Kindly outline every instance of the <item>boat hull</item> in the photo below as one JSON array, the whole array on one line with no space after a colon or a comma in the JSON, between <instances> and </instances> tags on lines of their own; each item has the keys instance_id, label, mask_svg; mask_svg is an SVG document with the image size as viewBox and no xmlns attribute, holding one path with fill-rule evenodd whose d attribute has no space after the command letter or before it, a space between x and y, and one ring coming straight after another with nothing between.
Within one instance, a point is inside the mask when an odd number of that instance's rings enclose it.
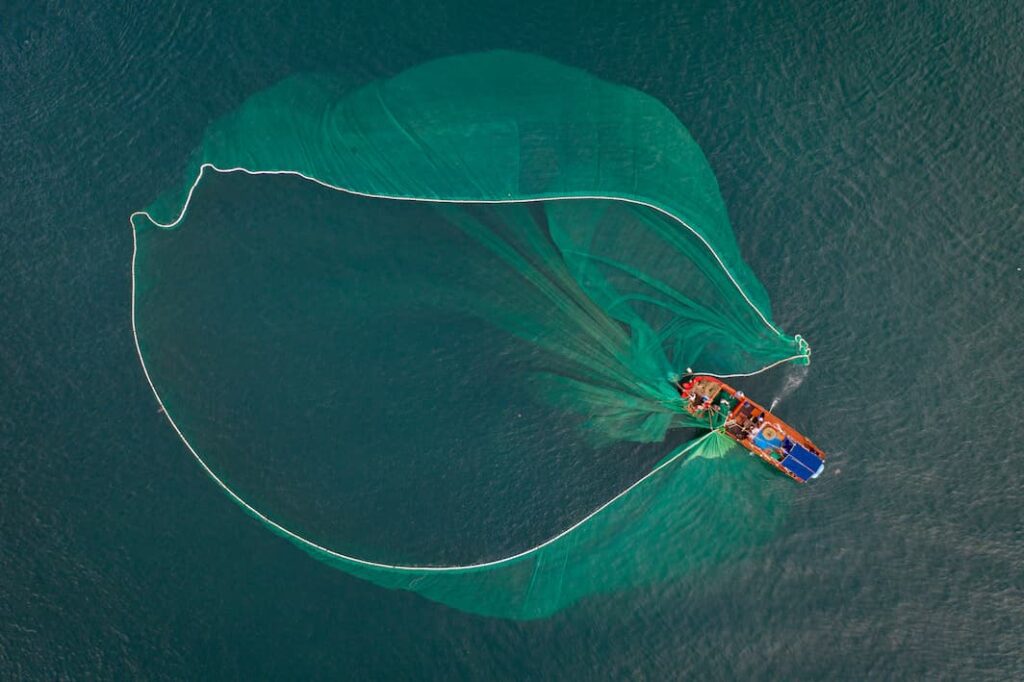
<instances>
[{"instance_id":1,"label":"boat hull","mask_svg":"<svg viewBox=\"0 0 1024 682\"><path fill-rule=\"evenodd\" d=\"M825 453L809 439L765 408L719 379L710 376L696 375L686 378L678 387L686 410L701 421L707 421L711 429L719 430L765 462L794 480L801 483L818 477L824 469Z\"/></svg>"}]
</instances>

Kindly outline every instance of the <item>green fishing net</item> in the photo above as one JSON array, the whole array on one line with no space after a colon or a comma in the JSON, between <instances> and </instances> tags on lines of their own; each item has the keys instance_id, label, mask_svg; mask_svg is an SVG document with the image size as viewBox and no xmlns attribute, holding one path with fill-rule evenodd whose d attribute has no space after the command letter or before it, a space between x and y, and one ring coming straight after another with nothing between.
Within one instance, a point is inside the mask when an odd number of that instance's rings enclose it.
<instances>
[{"instance_id":1,"label":"green fishing net","mask_svg":"<svg viewBox=\"0 0 1024 682\"><path fill-rule=\"evenodd\" d=\"M246 511L324 562L385 587L406 589L466 611L508 618L545 617L584 597L668 580L720 560L766 536L778 515L777 486L757 484L770 473L730 451L730 440L687 415L672 382L687 368L723 374L750 373L786 361L808 363L809 347L773 326L766 293L740 257L713 175L697 144L664 105L643 94L535 56L498 52L441 59L360 88L326 75L294 77L254 96L207 131L182 184L134 216L133 321L142 365L173 425L206 471Z\"/></svg>"}]
</instances>

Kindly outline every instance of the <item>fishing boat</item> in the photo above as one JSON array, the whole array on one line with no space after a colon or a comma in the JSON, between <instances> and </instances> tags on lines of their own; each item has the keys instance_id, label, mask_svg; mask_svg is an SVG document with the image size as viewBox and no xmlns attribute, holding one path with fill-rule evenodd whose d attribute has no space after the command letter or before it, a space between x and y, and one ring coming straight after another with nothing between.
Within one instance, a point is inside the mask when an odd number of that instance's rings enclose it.
<instances>
[{"instance_id":1,"label":"fishing boat","mask_svg":"<svg viewBox=\"0 0 1024 682\"><path fill-rule=\"evenodd\" d=\"M800 483L817 477L823 472L825 454L807 438L760 405L715 377L703 375L686 375L677 384L686 411L698 419L707 422L710 428L720 430L762 460Z\"/></svg>"}]
</instances>

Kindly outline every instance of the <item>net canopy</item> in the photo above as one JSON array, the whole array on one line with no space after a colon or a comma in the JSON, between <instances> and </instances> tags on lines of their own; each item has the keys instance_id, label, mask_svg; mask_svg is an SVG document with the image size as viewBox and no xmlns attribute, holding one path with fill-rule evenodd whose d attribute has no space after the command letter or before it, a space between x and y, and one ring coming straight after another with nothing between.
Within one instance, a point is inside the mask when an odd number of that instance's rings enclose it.
<instances>
[{"instance_id":1,"label":"net canopy","mask_svg":"<svg viewBox=\"0 0 1024 682\"><path fill-rule=\"evenodd\" d=\"M683 411L673 380L687 368L722 374L752 373L785 361L809 362L807 344L776 329L765 291L741 258L712 172L700 149L672 113L649 96L535 56L496 52L442 59L358 88L335 76L295 76L255 96L209 128L190 162L184 183L131 217L137 246L133 266L133 323L142 366L175 429L208 473L246 511L321 560L383 586L410 590L464 610L500 617L542 618L588 595L669 579L715 561L765 535L772 525L775 487L750 484L766 473L729 453L729 441Z\"/></svg>"}]
</instances>

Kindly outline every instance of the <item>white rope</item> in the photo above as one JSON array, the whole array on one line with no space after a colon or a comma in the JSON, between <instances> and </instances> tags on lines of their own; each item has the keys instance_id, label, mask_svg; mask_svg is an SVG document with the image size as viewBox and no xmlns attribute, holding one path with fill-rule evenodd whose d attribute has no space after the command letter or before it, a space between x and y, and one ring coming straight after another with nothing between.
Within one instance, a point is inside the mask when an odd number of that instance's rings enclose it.
<instances>
[{"instance_id":1,"label":"white rope","mask_svg":"<svg viewBox=\"0 0 1024 682\"><path fill-rule=\"evenodd\" d=\"M386 564L339 553L304 537L274 521L248 503L225 483L202 458L184 435L163 402L148 371L141 349L136 322L136 268L138 248L137 232L134 221L136 217L144 217L158 227L169 229L179 224L184 218L195 191L206 169L222 173L240 172L250 175L289 175L299 177L327 188L358 196L370 198L452 204L503 204L526 203L554 200L607 200L620 201L649 207L679 222L692 232L711 252L743 297L770 329L781 335L747 296L710 244L692 227L673 214L653 204L623 197L601 196L564 196L527 199L480 200L432 199L416 197L393 196L365 193L333 185L295 171L281 170L255 171L243 168L221 169L209 163L203 163L189 190L186 200L178 216L169 223L160 223L145 211L136 211L130 215L133 237L133 247L131 271L131 322L135 349L145 377L160 408L177 435L210 478L238 504L266 524L294 541L332 557L367 567L413 572L457 572L492 567L517 560L541 550L578 528L657 473L665 468L711 436L713 432L696 440L660 464L628 487L568 528L540 544L510 556L490 561L470 564L442 566ZM794 359L809 358L809 350L801 337L796 336L806 349L806 353L781 360L749 374L741 375L721 375L725 377L753 375Z\"/></svg>"},{"instance_id":2,"label":"white rope","mask_svg":"<svg viewBox=\"0 0 1024 682\"><path fill-rule=\"evenodd\" d=\"M133 231L132 284L131 322L136 351L146 379L163 413L182 442L207 474L238 504L265 523L288 537L301 544L324 553L332 557L368 567L414 572L455 572L492 567L519 559L542 549L575 530L654 475L665 468L701 443L712 434L706 434L664 461L634 483L571 526L553 537L535 546L510 556L490 561L471 564L443 566L426 566L391 564L377 562L339 553L302 536L274 521L248 503L228 486L206 463L187 439L164 404L152 380L142 354L136 324L136 295L135 272L138 247L134 228Z\"/></svg>"},{"instance_id":3,"label":"white rope","mask_svg":"<svg viewBox=\"0 0 1024 682\"><path fill-rule=\"evenodd\" d=\"M752 372L745 373L723 374L718 374L707 372L687 372L693 374L698 374L704 376L710 376L723 379L728 378L747 377L756 375L793 360L802 359L806 359L810 364L810 349L807 343L800 334L794 336L799 345L804 351L803 353L779 360L766 366Z\"/></svg>"},{"instance_id":4,"label":"white rope","mask_svg":"<svg viewBox=\"0 0 1024 682\"><path fill-rule=\"evenodd\" d=\"M767 326L778 335L783 335L767 318L750 299L728 269L722 259L703 236L694 228L674 214L654 204L626 197L598 195L576 196L555 196L517 199L495 199L491 200L479 199L450 199L415 197L369 193L334 185L294 170L252 170L240 167L222 169L209 162L202 164L190 188L185 201L178 216L169 223L161 223L145 211L137 211L131 214L130 219L134 229L134 218L145 217L156 226L169 229L179 224L184 218L195 191L206 169L221 173L241 172L252 176L265 175L286 175L298 177L317 184L326 188L357 196L369 198L447 204L512 204L562 200L601 200L620 201L651 208L678 222L692 232L708 249L744 299Z\"/></svg>"}]
</instances>

